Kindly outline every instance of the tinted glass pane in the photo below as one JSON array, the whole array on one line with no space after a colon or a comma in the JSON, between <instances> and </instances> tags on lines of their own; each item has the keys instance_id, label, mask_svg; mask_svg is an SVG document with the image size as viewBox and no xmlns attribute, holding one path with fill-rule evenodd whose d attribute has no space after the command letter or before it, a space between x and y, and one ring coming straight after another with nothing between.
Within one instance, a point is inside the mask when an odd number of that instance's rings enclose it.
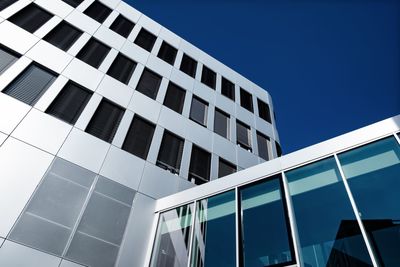
<instances>
[{"instance_id":1,"label":"tinted glass pane","mask_svg":"<svg viewBox=\"0 0 400 267\"><path fill-rule=\"evenodd\" d=\"M177 53L177 49L173 47L164 41L162 44L158 54L158 57L162 59L168 63L172 65L174 64Z\"/></svg>"},{"instance_id":2,"label":"tinted glass pane","mask_svg":"<svg viewBox=\"0 0 400 267\"><path fill-rule=\"evenodd\" d=\"M207 122L207 116L208 108L208 104L203 101L200 99L194 96L193 95L190 113L190 119L204 126L206 126Z\"/></svg>"},{"instance_id":3,"label":"tinted glass pane","mask_svg":"<svg viewBox=\"0 0 400 267\"><path fill-rule=\"evenodd\" d=\"M280 157L282 154L282 150L280 145L275 140L275 144L277 152L277 156Z\"/></svg>"},{"instance_id":4,"label":"tinted glass pane","mask_svg":"<svg viewBox=\"0 0 400 267\"><path fill-rule=\"evenodd\" d=\"M194 145L193 144L190 162L189 173L189 180L190 180L196 184L202 184L209 181L210 179L211 158L211 154L203 149Z\"/></svg>"},{"instance_id":5,"label":"tinted glass pane","mask_svg":"<svg viewBox=\"0 0 400 267\"><path fill-rule=\"evenodd\" d=\"M143 28L142 28L139 33L134 42L136 44L146 50L150 52L151 52L152 49L157 38L157 37L148 31Z\"/></svg>"},{"instance_id":6,"label":"tinted glass pane","mask_svg":"<svg viewBox=\"0 0 400 267\"><path fill-rule=\"evenodd\" d=\"M159 220L155 243L152 256L151 265L153 267L168 267L172 266L177 267L186 267L188 263L189 244L192 221L192 214L193 204L183 206L167 212L162 213Z\"/></svg>"},{"instance_id":7,"label":"tinted glass pane","mask_svg":"<svg viewBox=\"0 0 400 267\"><path fill-rule=\"evenodd\" d=\"M214 132L225 138L229 138L229 130L230 126L229 122L230 120L230 116L227 114L217 109L215 110L214 125Z\"/></svg>"},{"instance_id":8,"label":"tinted glass pane","mask_svg":"<svg viewBox=\"0 0 400 267\"><path fill-rule=\"evenodd\" d=\"M222 177L236 172L236 166L233 164L226 161L221 158L219 160L219 164L218 177Z\"/></svg>"},{"instance_id":9,"label":"tinted glass pane","mask_svg":"<svg viewBox=\"0 0 400 267\"><path fill-rule=\"evenodd\" d=\"M246 91L241 88L240 91L240 102L241 106L251 112L253 112L253 108L252 95Z\"/></svg>"},{"instance_id":10,"label":"tinted glass pane","mask_svg":"<svg viewBox=\"0 0 400 267\"><path fill-rule=\"evenodd\" d=\"M236 121L237 139L237 144L238 144L242 147L251 151L251 132L250 127L244 124L239 121Z\"/></svg>"},{"instance_id":11,"label":"tinted glass pane","mask_svg":"<svg viewBox=\"0 0 400 267\"><path fill-rule=\"evenodd\" d=\"M106 56L110 50L110 48L102 43L92 38L88 42L80 51L77 56L77 58L96 68L98 68L101 64Z\"/></svg>"},{"instance_id":12,"label":"tinted glass pane","mask_svg":"<svg viewBox=\"0 0 400 267\"><path fill-rule=\"evenodd\" d=\"M266 160L267 162L270 158L270 139L266 136L258 132L257 133L258 154L259 156L260 157Z\"/></svg>"},{"instance_id":13,"label":"tinted glass pane","mask_svg":"<svg viewBox=\"0 0 400 267\"><path fill-rule=\"evenodd\" d=\"M94 1L84 12L84 13L94 19L100 23L103 23L108 16L112 11L110 8L103 4L98 1Z\"/></svg>"},{"instance_id":14,"label":"tinted glass pane","mask_svg":"<svg viewBox=\"0 0 400 267\"><path fill-rule=\"evenodd\" d=\"M34 32L47 22L53 15L48 12L42 8L35 4L32 3L27 6L9 18L8 20L29 32L33 33Z\"/></svg>"},{"instance_id":15,"label":"tinted glass pane","mask_svg":"<svg viewBox=\"0 0 400 267\"><path fill-rule=\"evenodd\" d=\"M70 5L75 8L83 2L83 0L61 0L64 2Z\"/></svg>"},{"instance_id":16,"label":"tinted glass pane","mask_svg":"<svg viewBox=\"0 0 400 267\"><path fill-rule=\"evenodd\" d=\"M122 149L131 153L143 159L146 159L148 154L155 128L155 125L144 120L139 117L135 117L132 122L129 129L128 133L123 144Z\"/></svg>"},{"instance_id":17,"label":"tinted glass pane","mask_svg":"<svg viewBox=\"0 0 400 267\"><path fill-rule=\"evenodd\" d=\"M73 124L75 123L88 102L92 94L93 93L79 86L75 83L69 82L62 90L49 107L46 111L46 113L50 114L68 123Z\"/></svg>"},{"instance_id":18,"label":"tinted glass pane","mask_svg":"<svg viewBox=\"0 0 400 267\"><path fill-rule=\"evenodd\" d=\"M203 66L202 73L201 82L205 84L211 88L215 89L216 81L216 73L204 65Z\"/></svg>"},{"instance_id":19,"label":"tinted glass pane","mask_svg":"<svg viewBox=\"0 0 400 267\"><path fill-rule=\"evenodd\" d=\"M184 141L183 139L165 130L163 137L157 160L157 165L161 167L169 170L174 173L179 173L182 155L183 151Z\"/></svg>"},{"instance_id":20,"label":"tinted glass pane","mask_svg":"<svg viewBox=\"0 0 400 267\"><path fill-rule=\"evenodd\" d=\"M106 100L103 100L98 107L95 113L89 123L85 131L107 142L111 142L113 139L118 127L123 115L124 110L118 106Z\"/></svg>"},{"instance_id":21,"label":"tinted glass pane","mask_svg":"<svg viewBox=\"0 0 400 267\"><path fill-rule=\"evenodd\" d=\"M0 11L6 8L17 1L18 0L1 0L0 3Z\"/></svg>"},{"instance_id":22,"label":"tinted glass pane","mask_svg":"<svg viewBox=\"0 0 400 267\"><path fill-rule=\"evenodd\" d=\"M223 77L222 76L221 90L221 94L233 100L235 100L235 85L231 82L225 78Z\"/></svg>"},{"instance_id":23,"label":"tinted glass pane","mask_svg":"<svg viewBox=\"0 0 400 267\"><path fill-rule=\"evenodd\" d=\"M6 70L17 60L19 56L15 53L8 49L0 46L0 74L1 74Z\"/></svg>"},{"instance_id":24,"label":"tinted glass pane","mask_svg":"<svg viewBox=\"0 0 400 267\"><path fill-rule=\"evenodd\" d=\"M381 262L381 266L398 266L400 259L400 255L397 250L400 246L400 226L399 222L400 214L399 198L400 192L400 148L395 138L391 137L353 150L339 155L339 159L357 205L363 223Z\"/></svg>"},{"instance_id":25,"label":"tinted glass pane","mask_svg":"<svg viewBox=\"0 0 400 267\"><path fill-rule=\"evenodd\" d=\"M67 51L75 42L82 34L82 31L79 30L67 23L63 21L57 25L50 33L46 35L43 39L57 47L65 51Z\"/></svg>"},{"instance_id":26,"label":"tinted glass pane","mask_svg":"<svg viewBox=\"0 0 400 267\"><path fill-rule=\"evenodd\" d=\"M129 20L125 18L121 15L119 15L109 28L114 31L127 38L135 25L134 23Z\"/></svg>"},{"instance_id":27,"label":"tinted glass pane","mask_svg":"<svg viewBox=\"0 0 400 267\"><path fill-rule=\"evenodd\" d=\"M184 103L185 95L185 90L169 81L169 83L164 101L164 105L177 112L180 114L182 113Z\"/></svg>"},{"instance_id":28,"label":"tinted glass pane","mask_svg":"<svg viewBox=\"0 0 400 267\"><path fill-rule=\"evenodd\" d=\"M133 61L127 57L120 53L118 55L110 67L107 73L107 74L123 83L128 84L130 80L135 68L137 64Z\"/></svg>"},{"instance_id":29,"label":"tinted glass pane","mask_svg":"<svg viewBox=\"0 0 400 267\"><path fill-rule=\"evenodd\" d=\"M270 123L271 123L271 118L270 114L269 105L259 99L257 99L258 104L259 116L261 118L265 120Z\"/></svg>"},{"instance_id":30,"label":"tinted glass pane","mask_svg":"<svg viewBox=\"0 0 400 267\"><path fill-rule=\"evenodd\" d=\"M162 78L161 76L147 69L146 68L143 72L138 84L136 88L136 90L149 97L153 99L157 99L156 98Z\"/></svg>"},{"instance_id":31,"label":"tinted glass pane","mask_svg":"<svg viewBox=\"0 0 400 267\"><path fill-rule=\"evenodd\" d=\"M193 59L185 54L184 53L180 67L180 70L185 73L194 78L196 74L197 63L198 62Z\"/></svg>"},{"instance_id":32,"label":"tinted glass pane","mask_svg":"<svg viewBox=\"0 0 400 267\"><path fill-rule=\"evenodd\" d=\"M242 237L241 248L243 255L241 255L242 263L244 267L256 267L273 266L277 264L286 264L294 262L293 248L292 247L284 201L284 195L280 180L280 176L254 185L247 186L240 190L242 222L241 233Z\"/></svg>"},{"instance_id":33,"label":"tinted glass pane","mask_svg":"<svg viewBox=\"0 0 400 267\"><path fill-rule=\"evenodd\" d=\"M34 105L38 100L50 86L54 81L56 77L53 73L47 70L33 64L29 65L10 85L5 88L2 92L23 102L29 105Z\"/></svg>"},{"instance_id":34,"label":"tinted glass pane","mask_svg":"<svg viewBox=\"0 0 400 267\"><path fill-rule=\"evenodd\" d=\"M235 216L235 191L231 191L197 202L197 209L195 219L195 228L192 253L191 258L191 267L201 267L205 266L210 267L229 267L236 266L236 236L235 227L236 223Z\"/></svg>"},{"instance_id":35,"label":"tinted glass pane","mask_svg":"<svg viewBox=\"0 0 400 267\"><path fill-rule=\"evenodd\" d=\"M302 256L305 266L315 267L320 266L372 266L366 246L350 203L349 198L346 192L334 159L330 158L287 172L286 174L289 184L289 188L296 220Z\"/></svg>"}]
</instances>

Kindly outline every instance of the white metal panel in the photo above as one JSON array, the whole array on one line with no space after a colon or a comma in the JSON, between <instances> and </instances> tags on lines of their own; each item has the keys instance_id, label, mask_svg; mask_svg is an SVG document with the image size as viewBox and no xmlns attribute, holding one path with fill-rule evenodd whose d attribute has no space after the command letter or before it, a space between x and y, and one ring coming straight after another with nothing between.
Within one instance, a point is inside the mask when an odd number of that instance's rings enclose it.
<instances>
[{"instance_id":1,"label":"white metal panel","mask_svg":"<svg viewBox=\"0 0 400 267\"><path fill-rule=\"evenodd\" d=\"M181 39L180 37L166 28L162 27L161 31L160 32L159 37L163 40L164 40L172 46L178 49L180 45Z\"/></svg>"},{"instance_id":2,"label":"white metal panel","mask_svg":"<svg viewBox=\"0 0 400 267\"><path fill-rule=\"evenodd\" d=\"M252 128L254 128L255 125L254 114L249 111L243 107L237 106L236 112L236 116L238 120L239 120L246 124ZM240 94L238 97L240 98Z\"/></svg>"},{"instance_id":3,"label":"white metal panel","mask_svg":"<svg viewBox=\"0 0 400 267\"><path fill-rule=\"evenodd\" d=\"M109 149L110 145L102 140L77 129L73 127L73 129L57 155L67 160L79 165L92 171L98 173Z\"/></svg>"},{"instance_id":4,"label":"white metal panel","mask_svg":"<svg viewBox=\"0 0 400 267\"><path fill-rule=\"evenodd\" d=\"M164 77L165 77L169 78L171 74L172 68L172 66L167 63L159 58L152 54L150 54L150 55L147 62L147 67L148 67L160 75Z\"/></svg>"},{"instance_id":5,"label":"white metal panel","mask_svg":"<svg viewBox=\"0 0 400 267\"><path fill-rule=\"evenodd\" d=\"M137 157L127 152L113 146L112 145L106 157L103 165L101 169L100 174L117 182L131 188L136 190L139 186L140 181L143 171L145 163L143 159Z\"/></svg>"},{"instance_id":6,"label":"white metal panel","mask_svg":"<svg viewBox=\"0 0 400 267\"><path fill-rule=\"evenodd\" d=\"M62 260L60 266L58 267L84 267L84 265L82 265L66 260Z\"/></svg>"},{"instance_id":7,"label":"white metal panel","mask_svg":"<svg viewBox=\"0 0 400 267\"><path fill-rule=\"evenodd\" d=\"M105 75L98 88L96 92L102 95L108 99L125 108L127 107L130 100L133 94L134 90L126 85L115 79L107 75Z\"/></svg>"},{"instance_id":8,"label":"white metal panel","mask_svg":"<svg viewBox=\"0 0 400 267\"><path fill-rule=\"evenodd\" d=\"M58 77L53 83L46 91L41 97L35 105L35 108L44 112L53 101L60 92L64 86L65 86L68 81L69 80L65 77L61 75L58 76Z\"/></svg>"},{"instance_id":9,"label":"white metal panel","mask_svg":"<svg viewBox=\"0 0 400 267\"><path fill-rule=\"evenodd\" d=\"M70 63L73 58L72 56L66 53L60 49L56 47L45 41L41 40L31 49L27 52L26 56L48 68L59 73L63 71L68 64Z\"/></svg>"},{"instance_id":10,"label":"white metal panel","mask_svg":"<svg viewBox=\"0 0 400 267\"><path fill-rule=\"evenodd\" d=\"M5 133L0 132L0 146L1 146L8 136L9 135L3 134Z\"/></svg>"},{"instance_id":11,"label":"white metal panel","mask_svg":"<svg viewBox=\"0 0 400 267\"><path fill-rule=\"evenodd\" d=\"M109 51L99 67L98 70L104 73L106 73L109 68L111 65L113 61L114 61L118 54L118 52L115 48L111 48L111 50Z\"/></svg>"},{"instance_id":12,"label":"white metal panel","mask_svg":"<svg viewBox=\"0 0 400 267\"><path fill-rule=\"evenodd\" d=\"M139 19L141 15L141 13L128 4L123 1L120 1L120 2L116 8L116 10L120 12L123 16L127 18L136 24Z\"/></svg>"},{"instance_id":13,"label":"white metal panel","mask_svg":"<svg viewBox=\"0 0 400 267\"><path fill-rule=\"evenodd\" d=\"M31 196L34 190L53 159L53 156L47 153L22 142L10 137L6 141L0 148L0 215L0 236L6 237L8 233ZM9 266L5 265L0 264L0 266Z\"/></svg>"},{"instance_id":14,"label":"white metal panel","mask_svg":"<svg viewBox=\"0 0 400 267\"><path fill-rule=\"evenodd\" d=\"M252 153L240 147L238 147L237 150L237 163L240 167L244 168L248 168L258 164L258 157ZM255 150L253 147L253 151Z\"/></svg>"},{"instance_id":15,"label":"white metal panel","mask_svg":"<svg viewBox=\"0 0 400 267\"><path fill-rule=\"evenodd\" d=\"M5 241L3 245L0 250L0 266L15 267L41 266L48 267L58 267L60 263L61 259L46 253L41 252L37 250L9 241Z\"/></svg>"},{"instance_id":16,"label":"white metal panel","mask_svg":"<svg viewBox=\"0 0 400 267\"><path fill-rule=\"evenodd\" d=\"M176 112L164 106L162 106L158 122L159 125L165 128L172 128L174 133L180 136L184 136L185 134L185 130L186 122L185 124L186 119Z\"/></svg>"},{"instance_id":17,"label":"white metal panel","mask_svg":"<svg viewBox=\"0 0 400 267\"><path fill-rule=\"evenodd\" d=\"M213 134L213 152L219 155L226 160L234 164L238 163L237 162L236 155L237 146L236 144L231 142L225 138L217 134Z\"/></svg>"},{"instance_id":18,"label":"white metal panel","mask_svg":"<svg viewBox=\"0 0 400 267\"><path fill-rule=\"evenodd\" d=\"M37 30L34 33L37 37L42 38L48 33L58 24L63 20L61 18L57 16L54 16L44 24Z\"/></svg>"},{"instance_id":19,"label":"white metal panel","mask_svg":"<svg viewBox=\"0 0 400 267\"><path fill-rule=\"evenodd\" d=\"M128 56L133 59L133 60L142 64L145 65L149 56L150 53L147 51L138 46L131 42L125 42L120 51ZM131 32L135 31L135 30L137 26L135 26L134 30Z\"/></svg>"},{"instance_id":20,"label":"white metal panel","mask_svg":"<svg viewBox=\"0 0 400 267\"><path fill-rule=\"evenodd\" d=\"M54 0L50 1L46 0L36 0L35 3L41 6L53 14L59 16L60 18L64 18L70 13L75 9L66 3L60 0Z\"/></svg>"},{"instance_id":21,"label":"white metal panel","mask_svg":"<svg viewBox=\"0 0 400 267\"><path fill-rule=\"evenodd\" d=\"M30 106L11 97L7 95L0 93L0 131L7 134L10 134L28 112L31 108Z\"/></svg>"},{"instance_id":22,"label":"white metal panel","mask_svg":"<svg viewBox=\"0 0 400 267\"><path fill-rule=\"evenodd\" d=\"M0 43L11 48L17 52L23 54L27 52L35 43L39 41L39 38L8 21L3 21L0 25Z\"/></svg>"},{"instance_id":23,"label":"white metal panel","mask_svg":"<svg viewBox=\"0 0 400 267\"><path fill-rule=\"evenodd\" d=\"M125 139L132 121L134 114L132 111L128 110L126 110L122 118L119 126L112 142L113 145L119 148L121 148Z\"/></svg>"},{"instance_id":24,"label":"white metal panel","mask_svg":"<svg viewBox=\"0 0 400 267\"><path fill-rule=\"evenodd\" d=\"M155 123L157 122L161 108L161 104L148 97L137 91L135 91L129 104L128 108L137 113L141 116Z\"/></svg>"},{"instance_id":25,"label":"white metal panel","mask_svg":"<svg viewBox=\"0 0 400 267\"><path fill-rule=\"evenodd\" d=\"M169 80L178 85L187 91L188 91L192 92L194 87L195 80L189 76L178 69L174 68L173 68L171 72L170 78L171 79Z\"/></svg>"},{"instance_id":26,"label":"white metal panel","mask_svg":"<svg viewBox=\"0 0 400 267\"><path fill-rule=\"evenodd\" d=\"M198 81L195 81L193 93L204 100L210 104L214 104L215 102L215 90L209 87Z\"/></svg>"},{"instance_id":27,"label":"white metal panel","mask_svg":"<svg viewBox=\"0 0 400 267\"><path fill-rule=\"evenodd\" d=\"M120 50L125 41L125 38L113 31L106 27L102 25L96 32L93 37L95 37L107 45L114 48L118 50Z\"/></svg>"},{"instance_id":28,"label":"white metal panel","mask_svg":"<svg viewBox=\"0 0 400 267\"><path fill-rule=\"evenodd\" d=\"M14 131L11 136L44 150L54 155L56 154L65 140L72 128L72 126L62 121L35 109L31 109L31 110Z\"/></svg>"},{"instance_id":29,"label":"white metal panel","mask_svg":"<svg viewBox=\"0 0 400 267\"><path fill-rule=\"evenodd\" d=\"M186 131L186 138L197 145L209 151L213 150L212 149L212 132L208 129L204 127L189 119L186 119L186 127L185 125ZM171 129L171 126L167 127Z\"/></svg>"},{"instance_id":30,"label":"white metal panel","mask_svg":"<svg viewBox=\"0 0 400 267\"><path fill-rule=\"evenodd\" d=\"M102 2L108 6L109 7L113 9L115 9L117 5L121 0L101 0L101 2Z\"/></svg>"},{"instance_id":31,"label":"white metal panel","mask_svg":"<svg viewBox=\"0 0 400 267\"><path fill-rule=\"evenodd\" d=\"M94 91L95 91L101 80L104 75L105 74L80 60L76 58L71 61L71 62L63 72L63 75L79 83L85 87Z\"/></svg>"},{"instance_id":32,"label":"white metal panel","mask_svg":"<svg viewBox=\"0 0 400 267\"><path fill-rule=\"evenodd\" d=\"M148 31L152 33L157 36L158 36L162 26L153 20L146 16L143 13L139 19L137 24L140 25Z\"/></svg>"},{"instance_id":33,"label":"white metal panel","mask_svg":"<svg viewBox=\"0 0 400 267\"><path fill-rule=\"evenodd\" d=\"M96 110L102 99L102 96L96 93L94 93L87 104L84 110L83 111L75 124L75 127L82 130L83 131L85 130L89 122Z\"/></svg>"},{"instance_id":34,"label":"white metal panel","mask_svg":"<svg viewBox=\"0 0 400 267\"><path fill-rule=\"evenodd\" d=\"M101 24L77 10L82 7L86 2L83 2L81 5L66 17L65 20L78 28L83 30L91 35L93 35L98 28L99 28Z\"/></svg>"},{"instance_id":35,"label":"white metal panel","mask_svg":"<svg viewBox=\"0 0 400 267\"><path fill-rule=\"evenodd\" d=\"M220 94L216 94L215 103L216 107L224 111L232 116L235 116L235 112L236 106L234 101L230 99L225 96Z\"/></svg>"},{"instance_id":36,"label":"white metal panel","mask_svg":"<svg viewBox=\"0 0 400 267\"><path fill-rule=\"evenodd\" d=\"M16 1L18 2L14 3L5 9L0 12L0 14L3 18L7 19L8 18L26 6L31 2L33 1L31 0L23 0L19 1Z\"/></svg>"},{"instance_id":37,"label":"white metal panel","mask_svg":"<svg viewBox=\"0 0 400 267\"><path fill-rule=\"evenodd\" d=\"M121 246L116 266L119 267L145 266L144 260L148 250L147 243L151 247L150 240L152 237L151 232L153 223L155 218L154 213L155 200L139 193L135 197L132 211L127 226L124 239Z\"/></svg>"}]
</instances>

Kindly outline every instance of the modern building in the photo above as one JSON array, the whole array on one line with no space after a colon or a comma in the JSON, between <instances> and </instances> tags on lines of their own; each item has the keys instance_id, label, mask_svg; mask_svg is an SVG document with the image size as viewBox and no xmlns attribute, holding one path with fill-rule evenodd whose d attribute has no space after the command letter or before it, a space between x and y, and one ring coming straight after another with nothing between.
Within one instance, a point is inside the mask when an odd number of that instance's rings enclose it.
<instances>
[{"instance_id":1,"label":"modern building","mask_svg":"<svg viewBox=\"0 0 400 267\"><path fill-rule=\"evenodd\" d=\"M156 200L278 157L281 153L271 97L266 91L120 0L0 0L0 262L0 266L143 266L153 224Z\"/></svg>"}]
</instances>

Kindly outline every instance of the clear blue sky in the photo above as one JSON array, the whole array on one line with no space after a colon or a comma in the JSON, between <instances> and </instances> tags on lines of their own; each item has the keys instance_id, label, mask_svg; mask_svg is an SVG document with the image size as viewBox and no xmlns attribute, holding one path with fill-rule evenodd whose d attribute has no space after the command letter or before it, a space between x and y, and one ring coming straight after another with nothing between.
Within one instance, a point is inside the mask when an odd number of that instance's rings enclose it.
<instances>
[{"instance_id":1,"label":"clear blue sky","mask_svg":"<svg viewBox=\"0 0 400 267\"><path fill-rule=\"evenodd\" d=\"M284 153L288 153L400 113L400 1L392 0L338 0L334 1L312 0L249 0L124 0L137 9L270 92L274 101L278 129Z\"/></svg>"}]
</instances>

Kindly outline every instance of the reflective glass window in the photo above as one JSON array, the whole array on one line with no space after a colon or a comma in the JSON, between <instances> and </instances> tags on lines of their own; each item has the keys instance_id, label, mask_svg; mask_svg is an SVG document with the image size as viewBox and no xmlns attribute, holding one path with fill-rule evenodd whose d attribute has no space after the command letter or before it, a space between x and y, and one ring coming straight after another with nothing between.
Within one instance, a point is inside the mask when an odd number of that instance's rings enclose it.
<instances>
[{"instance_id":1,"label":"reflective glass window","mask_svg":"<svg viewBox=\"0 0 400 267\"><path fill-rule=\"evenodd\" d=\"M111 48L107 46L93 38L91 38L80 51L77 55L76 57L81 60L94 67L94 68L98 68L101 64L107 55Z\"/></svg>"},{"instance_id":2,"label":"reflective glass window","mask_svg":"<svg viewBox=\"0 0 400 267\"><path fill-rule=\"evenodd\" d=\"M221 85L221 94L225 96L234 101L235 99L235 85L230 81L223 77L222 76Z\"/></svg>"},{"instance_id":3,"label":"reflective glass window","mask_svg":"<svg viewBox=\"0 0 400 267\"><path fill-rule=\"evenodd\" d=\"M306 166L287 172L286 174L289 184L289 188L297 225L301 254L305 266L313 267L324 266L372 266L370 258L346 191L342 181L336 164L334 158L328 158Z\"/></svg>"},{"instance_id":4,"label":"reflective glass window","mask_svg":"<svg viewBox=\"0 0 400 267\"><path fill-rule=\"evenodd\" d=\"M190 267L229 267L236 266L236 256L235 205L235 191L231 191L214 196L197 202L197 206L194 227L194 236L192 248L191 263Z\"/></svg>"},{"instance_id":5,"label":"reflective glass window","mask_svg":"<svg viewBox=\"0 0 400 267\"><path fill-rule=\"evenodd\" d=\"M294 263L294 257L287 217L287 213L285 208L284 195L281 183L280 176L276 176L264 181L244 187L240 189L241 209L241 253L241 266L248 267L284 266L286 264Z\"/></svg>"},{"instance_id":6,"label":"reflective glass window","mask_svg":"<svg viewBox=\"0 0 400 267\"><path fill-rule=\"evenodd\" d=\"M237 168L235 165L221 158L219 158L218 176L218 177L222 177L236 172Z\"/></svg>"},{"instance_id":7,"label":"reflective glass window","mask_svg":"<svg viewBox=\"0 0 400 267\"><path fill-rule=\"evenodd\" d=\"M184 139L166 130L165 129L164 133L159 152L157 160L156 165L160 167L168 170L175 174L179 173L182 156L183 152L184 144Z\"/></svg>"},{"instance_id":8,"label":"reflective glass window","mask_svg":"<svg viewBox=\"0 0 400 267\"><path fill-rule=\"evenodd\" d=\"M121 53L119 53L115 59L107 72L107 74L125 84L128 84L136 67L137 63L132 60L126 56Z\"/></svg>"},{"instance_id":9,"label":"reflective glass window","mask_svg":"<svg viewBox=\"0 0 400 267\"><path fill-rule=\"evenodd\" d=\"M1 74L11 66L19 57L19 55L9 49L2 46L0 46L0 74Z\"/></svg>"},{"instance_id":10,"label":"reflective glass window","mask_svg":"<svg viewBox=\"0 0 400 267\"><path fill-rule=\"evenodd\" d=\"M136 88L137 91L153 99L156 99L159 88L161 84L162 77L154 72L146 68L145 68L143 72Z\"/></svg>"},{"instance_id":11,"label":"reflective glass window","mask_svg":"<svg viewBox=\"0 0 400 267\"><path fill-rule=\"evenodd\" d=\"M208 103L201 99L195 96L193 96L192 101L190 113L190 119L200 124L201 125L206 127L207 123L208 107Z\"/></svg>"},{"instance_id":12,"label":"reflective glass window","mask_svg":"<svg viewBox=\"0 0 400 267\"><path fill-rule=\"evenodd\" d=\"M181 61L180 70L190 76L194 78L196 74L197 65L197 61L185 54L184 54Z\"/></svg>"},{"instance_id":13,"label":"reflective glass window","mask_svg":"<svg viewBox=\"0 0 400 267\"><path fill-rule=\"evenodd\" d=\"M121 15L119 15L112 24L111 23L110 29L116 32L122 36L126 38L128 37L133 28L134 28L135 24Z\"/></svg>"},{"instance_id":14,"label":"reflective glass window","mask_svg":"<svg viewBox=\"0 0 400 267\"><path fill-rule=\"evenodd\" d=\"M237 144L245 149L250 151L252 150L251 145L251 130L249 126L237 120L236 123Z\"/></svg>"},{"instance_id":15,"label":"reflective glass window","mask_svg":"<svg viewBox=\"0 0 400 267\"><path fill-rule=\"evenodd\" d=\"M399 145L394 137L390 137L339 155L339 159L358 208L363 224L368 234L375 251L382 266L398 266L400 262L400 256L399 252L400 244L400 208L399 204L400 186L400 149Z\"/></svg>"},{"instance_id":16,"label":"reflective glass window","mask_svg":"<svg viewBox=\"0 0 400 267\"><path fill-rule=\"evenodd\" d=\"M211 153L195 145L193 145L192 150L189 169L189 175L188 180L198 185L208 182L210 180L211 158Z\"/></svg>"},{"instance_id":17,"label":"reflective glass window","mask_svg":"<svg viewBox=\"0 0 400 267\"><path fill-rule=\"evenodd\" d=\"M188 263L189 245L190 235L192 224L192 216L193 204L189 204L163 213L160 216L151 263L151 267L186 267Z\"/></svg>"},{"instance_id":18,"label":"reflective glass window","mask_svg":"<svg viewBox=\"0 0 400 267\"><path fill-rule=\"evenodd\" d=\"M172 65L174 64L177 53L177 49L172 46L164 41L163 42L158 53L158 57L165 61L166 62Z\"/></svg>"},{"instance_id":19,"label":"reflective glass window","mask_svg":"<svg viewBox=\"0 0 400 267\"><path fill-rule=\"evenodd\" d=\"M240 105L244 108L251 112L253 112L253 106L252 95L244 89L240 88Z\"/></svg>"},{"instance_id":20,"label":"reflective glass window","mask_svg":"<svg viewBox=\"0 0 400 267\"><path fill-rule=\"evenodd\" d=\"M37 5L32 3L27 6L10 17L8 20L29 32L33 33L37 30L53 17L53 15Z\"/></svg>"},{"instance_id":21,"label":"reflective glass window","mask_svg":"<svg viewBox=\"0 0 400 267\"><path fill-rule=\"evenodd\" d=\"M142 28L139 33L134 42L137 45L150 52L151 52L157 38L155 35L146 30L147 29Z\"/></svg>"},{"instance_id":22,"label":"reflective glass window","mask_svg":"<svg viewBox=\"0 0 400 267\"><path fill-rule=\"evenodd\" d=\"M83 32L79 30L65 21L63 21L57 25L51 32L46 35L43 39L66 52L76 41L82 34Z\"/></svg>"},{"instance_id":23,"label":"reflective glass window","mask_svg":"<svg viewBox=\"0 0 400 267\"><path fill-rule=\"evenodd\" d=\"M271 158L270 154L271 152L271 148L270 150L271 145L269 137L268 137L261 133L257 131L257 135L258 153L259 157L260 157L266 160L267 161Z\"/></svg>"},{"instance_id":24,"label":"reflective glass window","mask_svg":"<svg viewBox=\"0 0 400 267\"><path fill-rule=\"evenodd\" d=\"M108 16L112 11L112 9L111 9L102 3L96 0L84 11L84 15L85 14L92 18L100 23L103 23Z\"/></svg>"},{"instance_id":25,"label":"reflective glass window","mask_svg":"<svg viewBox=\"0 0 400 267\"><path fill-rule=\"evenodd\" d=\"M215 110L214 123L214 132L225 138L229 139L230 133L230 116L226 113L216 108Z\"/></svg>"},{"instance_id":26,"label":"reflective glass window","mask_svg":"<svg viewBox=\"0 0 400 267\"><path fill-rule=\"evenodd\" d=\"M181 114L183 109L186 91L182 88L175 84L171 82L169 82L166 94L164 101L164 105L180 114Z\"/></svg>"},{"instance_id":27,"label":"reflective glass window","mask_svg":"<svg viewBox=\"0 0 400 267\"><path fill-rule=\"evenodd\" d=\"M0 1L0 11L1 11L17 1L18 0L4 0Z\"/></svg>"},{"instance_id":28,"label":"reflective glass window","mask_svg":"<svg viewBox=\"0 0 400 267\"><path fill-rule=\"evenodd\" d=\"M201 82L206 85L213 89L215 89L216 83L216 73L207 67L208 66L203 65L202 73Z\"/></svg>"}]
</instances>

